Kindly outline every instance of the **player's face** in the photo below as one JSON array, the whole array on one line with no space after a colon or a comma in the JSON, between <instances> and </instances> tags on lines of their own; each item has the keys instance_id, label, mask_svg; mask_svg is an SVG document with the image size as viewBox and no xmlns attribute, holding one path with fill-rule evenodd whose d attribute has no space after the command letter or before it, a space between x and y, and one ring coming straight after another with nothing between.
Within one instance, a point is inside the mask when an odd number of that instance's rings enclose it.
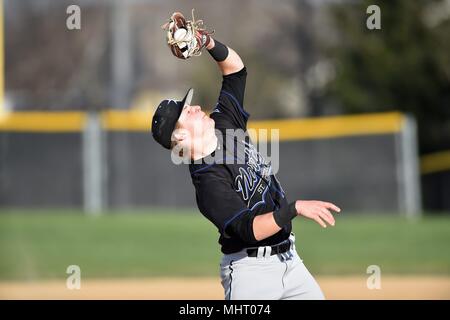
<instances>
[{"instance_id":1,"label":"player's face","mask_svg":"<svg viewBox=\"0 0 450 320\"><path fill-rule=\"evenodd\" d=\"M201 107L197 105L195 106L191 106L187 105L183 109L178 121L184 129L186 129L190 132L191 136L195 139L202 137L210 131L214 129L214 120L213 120L201 110Z\"/></svg>"}]
</instances>

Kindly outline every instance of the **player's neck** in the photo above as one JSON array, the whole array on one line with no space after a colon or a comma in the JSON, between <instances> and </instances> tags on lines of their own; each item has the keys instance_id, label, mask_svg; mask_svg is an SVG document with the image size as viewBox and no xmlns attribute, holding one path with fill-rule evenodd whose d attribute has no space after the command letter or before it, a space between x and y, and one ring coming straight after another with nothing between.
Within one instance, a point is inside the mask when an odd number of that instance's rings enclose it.
<instances>
[{"instance_id":1,"label":"player's neck","mask_svg":"<svg viewBox=\"0 0 450 320\"><path fill-rule=\"evenodd\" d=\"M194 161L201 159L208 156L209 155L217 149L218 140L215 134L214 134L207 140L202 144L202 148L197 152L196 151L197 148L195 148L191 157Z\"/></svg>"}]
</instances>

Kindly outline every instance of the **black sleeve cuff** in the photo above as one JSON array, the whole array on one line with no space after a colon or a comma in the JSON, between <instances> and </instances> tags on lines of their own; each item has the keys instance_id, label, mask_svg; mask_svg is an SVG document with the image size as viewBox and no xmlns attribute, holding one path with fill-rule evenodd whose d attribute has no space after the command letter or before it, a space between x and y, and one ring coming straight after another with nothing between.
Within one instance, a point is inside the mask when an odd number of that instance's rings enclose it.
<instances>
[{"instance_id":1,"label":"black sleeve cuff","mask_svg":"<svg viewBox=\"0 0 450 320\"><path fill-rule=\"evenodd\" d=\"M295 207L295 202L293 202L286 206L281 208L276 211L274 211L273 216L276 223L280 228L282 228L286 225L294 218L297 216L297 211Z\"/></svg>"},{"instance_id":2,"label":"black sleeve cuff","mask_svg":"<svg viewBox=\"0 0 450 320\"><path fill-rule=\"evenodd\" d=\"M228 57L229 51L227 46L214 39L215 46L212 49L208 50L208 51L215 61L216 60L217 62L221 62L223 61Z\"/></svg>"}]
</instances>

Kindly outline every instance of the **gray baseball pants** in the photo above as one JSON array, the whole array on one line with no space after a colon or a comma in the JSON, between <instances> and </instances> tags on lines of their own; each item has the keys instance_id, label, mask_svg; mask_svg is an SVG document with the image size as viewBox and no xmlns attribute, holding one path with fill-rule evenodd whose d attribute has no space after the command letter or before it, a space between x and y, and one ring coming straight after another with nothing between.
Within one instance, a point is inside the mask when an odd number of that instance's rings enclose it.
<instances>
[{"instance_id":1,"label":"gray baseball pants","mask_svg":"<svg viewBox=\"0 0 450 320\"><path fill-rule=\"evenodd\" d=\"M259 247L257 257L249 257L245 249L236 253L223 255L221 263L221 278L226 300L297 300L301 299L310 300L323 300L324 296L318 284L303 263L302 259L299 257L295 248L295 237L292 233L288 240L291 242L290 250L281 254L270 255L271 247Z\"/></svg>"}]
</instances>

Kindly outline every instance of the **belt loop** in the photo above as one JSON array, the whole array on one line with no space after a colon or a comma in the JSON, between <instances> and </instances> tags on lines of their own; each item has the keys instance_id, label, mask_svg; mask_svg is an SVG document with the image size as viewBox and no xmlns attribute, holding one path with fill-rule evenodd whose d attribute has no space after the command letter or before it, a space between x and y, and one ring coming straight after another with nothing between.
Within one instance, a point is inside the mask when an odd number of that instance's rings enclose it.
<instances>
[{"instance_id":1,"label":"belt loop","mask_svg":"<svg viewBox=\"0 0 450 320\"><path fill-rule=\"evenodd\" d=\"M266 252L265 257L266 259L271 257L271 253L272 249L271 246L266 246L268 247L264 247L266 248Z\"/></svg>"},{"instance_id":2,"label":"belt loop","mask_svg":"<svg viewBox=\"0 0 450 320\"><path fill-rule=\"evenodd\" d=\"M291 233L291 237L290 235L289 240L291 244L290 248L291 250L295 250L295 234L293 233Z\"/></svg>"},{"instance_id":3,"label":"belt loop","mask_svg":"<svg viewBox=\"0 0 450 320\"><path fill-rule=\"evenodd\" d=\"M257 256L255 257L259 259L264 257L264 248L266 247L261 247L263 246L259 247L258 246L257 252Z\"/></svg>"}]
</instances>

